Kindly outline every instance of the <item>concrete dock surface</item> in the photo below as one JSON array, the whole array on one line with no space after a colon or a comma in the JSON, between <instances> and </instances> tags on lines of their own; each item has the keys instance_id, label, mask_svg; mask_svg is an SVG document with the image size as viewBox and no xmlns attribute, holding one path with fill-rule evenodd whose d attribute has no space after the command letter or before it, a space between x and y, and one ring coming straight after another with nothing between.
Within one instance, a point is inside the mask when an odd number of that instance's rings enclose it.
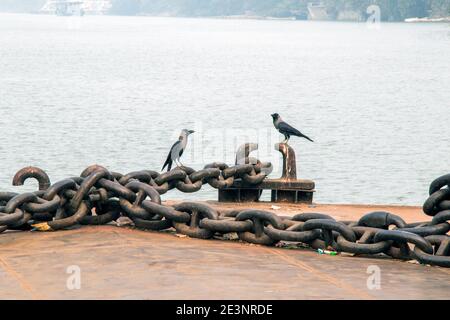
<instances>
[{"instance_id":1,"label":"concrete dock surface","mask_svg":"<svg viewBox=\"0 0 450 320\"><path fill-rule=\"evenodd\" d=\"M293 216L299 213L312 212L328 214L337 220L348 220L356 221L366 213L377 211L386 211L401 216L407 222L430 221L432 217L425 215L421 207L413 206L383 205L348 204L319 204L315 203L311 204L300 203L296 204L286 203L257 202L247 203L226 203L214 201L197 201L211 206L220 211L253 209L266 210L282 216ZM164 204L168 205L172 205L181 201L165 201Z\"/></svg>"},{"instance_id":2,"label":"concrete dock surface","mask_svg":"<svg viewBox=\"0 0 450 320\"><path fill-rule=\"evenodd\" d=\"M174 231L156 232L117 227L113 225L101 226L84 226L69 230L53 232L7 232L0 234L0 299L7 299L450 299L450 269L428 266L386 258L359 257L342 254L337 256L321 255L311 249L303 248L293 249L259 246L237 241L203 240L176 235ZM355 220L363 214L371 211L384 210L400 215L408 222L429 220L418 207L403 207L318 205L313 208L307 205L292 205L274 204L282 208L273 211L281 215L291 215L301 212L319 212L328 213L340 220ZM239 207L267 209L273 204L222 204L207 202L221 210ZM380 269L380 288L367 285L371 265ZM76 272L79 277L79 286L74 287L73 277Z\"/></svg>"}]
</instances>

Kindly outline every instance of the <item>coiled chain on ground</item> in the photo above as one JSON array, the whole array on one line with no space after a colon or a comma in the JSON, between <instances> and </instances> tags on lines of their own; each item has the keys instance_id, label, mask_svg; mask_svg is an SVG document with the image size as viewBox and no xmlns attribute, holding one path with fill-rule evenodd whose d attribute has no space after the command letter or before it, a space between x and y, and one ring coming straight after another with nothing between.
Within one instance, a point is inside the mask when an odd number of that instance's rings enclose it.
<instances>
[{"instance_id":1,"label":"coiled chain on ground","mask_svg":"<svg viewBox=\"0 0 450 320\"><path fill-rule=\"evenodd\" d=\"M109 171L103 167L96 165L88 167L79 177L73 177L51 184L47 174L39 168L29 167L19 170L13 180L13 185L22 185L27 178L36 178L39 183L39 191L20 194L0 191L0 232L8 230L33 230L46 231L63 229L79 225L98 225L107 224L125 216L132 220L136 228L151 230L164 230L175 228L177 233L204 239L222 237L226 234L235 234L242 241L263 245L285 244L362 255L380 255L405 260L415 260L423 264L450 267L450 238L447 234L450 229L450 174L440 177L431 183L428 198L423 207L424 213L432 217L431 221L412 223L407 223L399 216L386 212L372 212L364 215L357 221L337 221L329 215L318 213L300 213L291 217L280 216L268 211L250 209L220 212L203 203L185 202L170 206L161 204L161 195L174 188L184 192L195 192L200 190L205 183L219 189L230 187L237 178L252 184L259 184L271 170L271 164L258 162L254 164L243 164L230 167L223 163L213 163L198 171L186 167L176 168L164 174L148 170L132 172L125 175Z\"/></svg>"}]
</instances>

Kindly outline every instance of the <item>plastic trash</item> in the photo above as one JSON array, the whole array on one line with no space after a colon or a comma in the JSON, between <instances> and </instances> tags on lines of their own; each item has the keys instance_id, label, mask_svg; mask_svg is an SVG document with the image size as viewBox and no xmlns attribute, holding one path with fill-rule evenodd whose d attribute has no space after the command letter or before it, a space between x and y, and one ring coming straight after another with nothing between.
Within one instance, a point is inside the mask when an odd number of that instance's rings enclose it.
<instances>
[{"instance_id":1,"label":"plastic trash","mask_svg":"<svg viewBox=\"0 0 450 320\"><path fill-rule=\"evenodd\" d=\"M320 249L317 249L317 252L320 254L325 254L333 256L337 255L337 252L335 251L326 250L322 249L318 248Z\"/></svg>"}]
</instances>

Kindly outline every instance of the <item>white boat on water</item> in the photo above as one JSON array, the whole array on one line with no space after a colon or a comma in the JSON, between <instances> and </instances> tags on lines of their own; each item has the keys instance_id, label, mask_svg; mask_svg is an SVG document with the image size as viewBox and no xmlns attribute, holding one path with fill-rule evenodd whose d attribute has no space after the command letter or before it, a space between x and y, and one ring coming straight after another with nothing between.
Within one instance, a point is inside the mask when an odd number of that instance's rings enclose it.
<instances>
[{"instance_id":1,"label":"white boat on water","mask_svg":"<svg viewBox=\"0 0 450 320\"><path fill-rule=\"evenodd\" d=\"M416 17L414 18L409 18L405 19L405 22L409 23L430 22L450 22L450 17L432 18L428 17L420 18Z\"/></svg>"},{"instance_id":2,"label":"white boat on water","mask_svg":"<svg viewBox=\"0 0 450 320\"><path fill-rule=\"evenodd\" d=\"M81 16L85 14L104 14L109 11L112 5L110 0L48 0L40 10L41 13L54 14L61 16Z\"/></svg>"}]
</instances>

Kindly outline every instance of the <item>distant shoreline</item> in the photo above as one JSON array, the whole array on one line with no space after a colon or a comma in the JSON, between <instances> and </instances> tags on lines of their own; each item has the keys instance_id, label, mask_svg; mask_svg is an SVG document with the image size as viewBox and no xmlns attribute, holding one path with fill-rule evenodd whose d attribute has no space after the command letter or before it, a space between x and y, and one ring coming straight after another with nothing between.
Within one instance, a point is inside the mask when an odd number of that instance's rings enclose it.
<instances>
[{"instance_id":1,"label":"distant shoreline","mask_svg":"<svg viewBox=\"0 0 450 320\"><path fill-rule=\"evenodd\" d=\"M98 15L98 16L133 17L143 17L166 18L178 18L201 19L210 19L233 20L259 20L282 21L294 21L317 22L331 22L354 23L366 23L366 21L350 20L324 19L326 20L298 19L294 16L286 17L262 16L252 15L234 15L212 16L193 16L171 15L157 15L142 13L143 14L131 15L120 15L114 14ZM427 17L421 18L416 17L408 18L403 21L381 21L381 23L450 23L450 16L448 17L439 17L431 18ZM52 16L52 14L37 12L16 12L0 11L0 14L24 14L48 16ZM87 16L97 16L93 15L87 14Z\"/></svg>"}]
</instances>

